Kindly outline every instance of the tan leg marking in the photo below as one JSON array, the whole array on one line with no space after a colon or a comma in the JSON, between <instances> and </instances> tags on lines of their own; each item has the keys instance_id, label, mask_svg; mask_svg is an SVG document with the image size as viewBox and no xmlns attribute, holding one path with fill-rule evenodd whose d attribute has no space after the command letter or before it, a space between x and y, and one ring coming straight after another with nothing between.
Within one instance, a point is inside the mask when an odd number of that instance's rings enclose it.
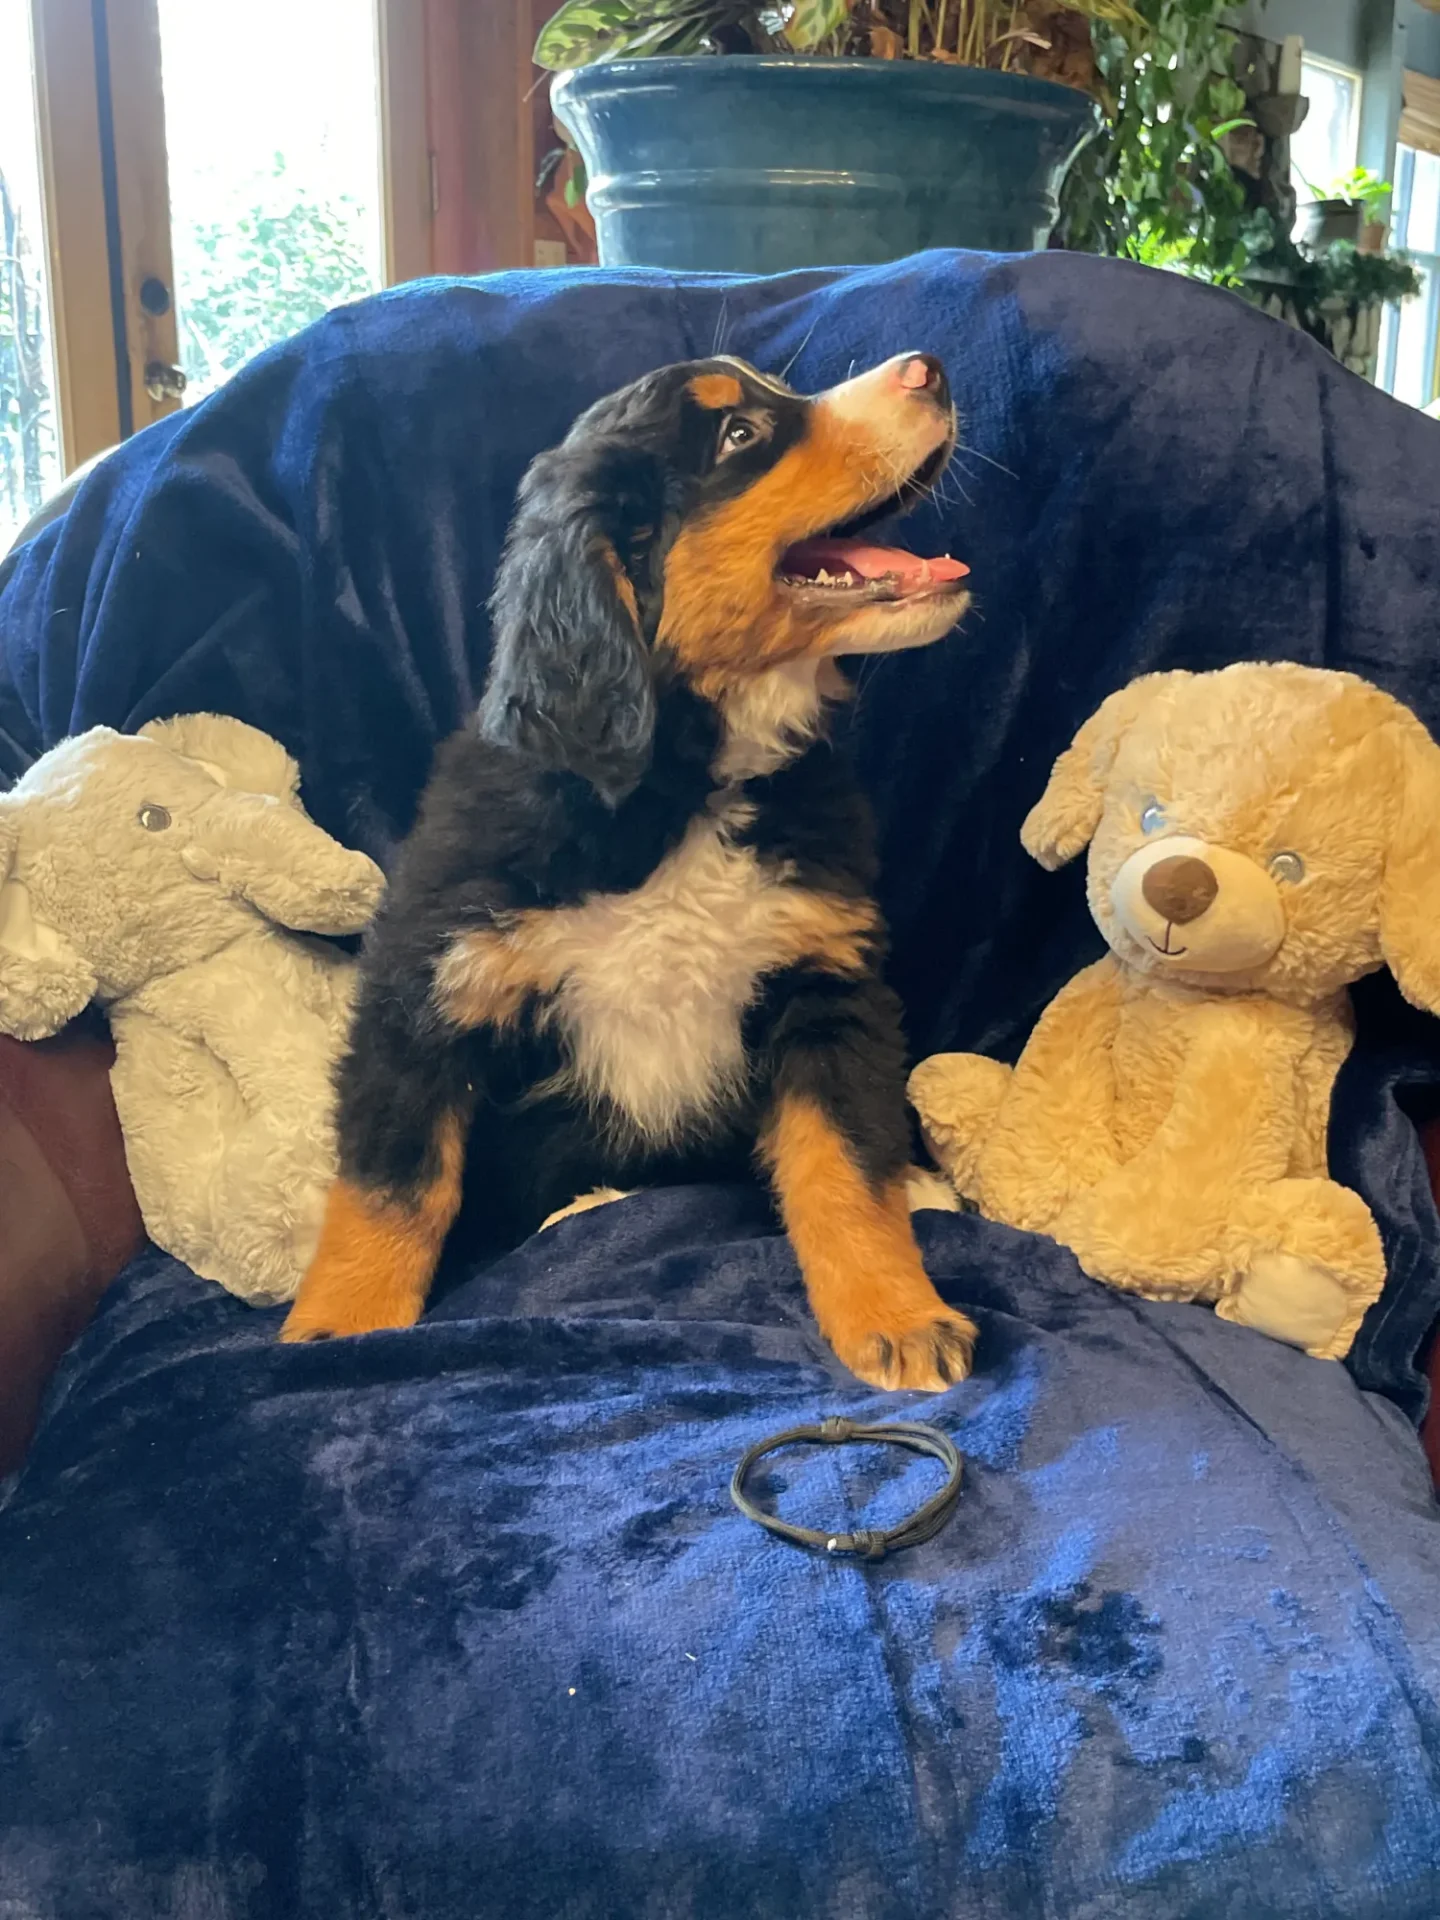
<instances>
[{"instance_id":1,"label":"tan leg marking","mask_svg":"<svg viewBox=\"0 0 1440 1920\"><path fill-rule=\"evenodd\" d=\"M445 1238L460 1206L466 1131L458 1117L450 1115L437 1132L438 1170L412 1204L368 1192L342 1177L330 1191L318 1248L280 1335L283 1341L296 1342L408 1326L420 1318Z\"/></svg>"},{"instance_id":2,"label":"tan leg marking","mask_svg":"<svg viewBox=\"0 0 1440 1920\"><path fill-rule=\"evenodd\" d=\"M904 1175L885 1193L877 1193L860 1172L842 1136L814 1102L783 1098L762 1144L818 1324L844 1365L874 1386L939 1391L968 1375L978 1330L968 1318L946 1307L926 1274L909 1222Z\"/></svg>"}]
</instances>

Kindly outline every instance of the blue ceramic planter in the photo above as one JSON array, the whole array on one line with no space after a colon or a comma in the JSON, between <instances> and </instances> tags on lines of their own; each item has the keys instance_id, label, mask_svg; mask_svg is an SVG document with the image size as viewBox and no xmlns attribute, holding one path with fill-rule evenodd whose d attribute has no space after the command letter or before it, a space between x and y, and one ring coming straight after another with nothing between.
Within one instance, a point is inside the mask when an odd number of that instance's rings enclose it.
<instances>
[{"instance_id":1,"label":"blue ceramic planter","mask_svg":"<svg viewBox=\"0 0 1440 1920\"><path fill-rule=\"evenodd\" d=\"M1093 102L1076 90L1028 77L927 62L728 56L616 61L571 71L554 85L553 104L585 159L602 263L766 274L800 267L885 262L932 246L1024 252L1044 247L1057 216L1057 195L1068 164L1098 119Z\"/></svg>"}]
</instances>

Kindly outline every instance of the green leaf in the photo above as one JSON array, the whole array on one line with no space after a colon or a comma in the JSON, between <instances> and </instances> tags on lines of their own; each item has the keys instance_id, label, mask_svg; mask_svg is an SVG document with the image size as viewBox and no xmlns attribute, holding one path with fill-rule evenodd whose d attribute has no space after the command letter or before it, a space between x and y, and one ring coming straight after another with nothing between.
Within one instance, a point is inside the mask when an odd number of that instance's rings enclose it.
<instances>
[{"instance_id":1,"label":"green leaf","mask_svg":"<svg viewBox=\"0 0 1440 1920\"><path fill-rule=\"evenodd\" d=\"M562 71L603 59L624 45L644 22L637 22L630 0L567 0L540 31L533 53L535 64L550 71Z\"/></svg>"},{"instance_id":2,"label":"green leaf","mask_svg":"<svg viewBox=\"0 0 1440 1920\"><path fill-rule=\"evenodd\" d=\"M815 47L838 29L849 16L854 0L796 0L784 30L784 37L793 48L803 51Z\"/></svg>"}]
</instances>

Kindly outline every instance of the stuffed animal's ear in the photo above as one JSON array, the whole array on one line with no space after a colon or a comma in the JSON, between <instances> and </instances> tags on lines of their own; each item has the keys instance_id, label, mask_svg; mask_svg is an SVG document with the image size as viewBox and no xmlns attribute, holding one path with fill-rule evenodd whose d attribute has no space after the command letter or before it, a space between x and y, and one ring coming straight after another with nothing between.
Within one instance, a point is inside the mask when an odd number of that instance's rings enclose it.
<instances>
[{"instance_id":1,"label":"stuffed animal's ear","mask_svg":"<svg viewBox=\"0 0 1440 1920\"><path fill-rule=\"evenodd\" d=\"M93 969L60 933L34 918L28 890L11 872L21 819L21 802L0 800L0 1031L27 1042L54 1035L89 1004L98 986Z\"/></svg>"},{"instance_id":2,"label":"stuffed animal's ear","mask_svg":"<svg viewBox=\"0 0 1440 1920\"><path fill-rule=\"evenodd\" d=\"M1191 676L1178 672L1144 676L1109 696L1081 728L1070 745L1057 759L1044 793L1022 824L1021 839L1026 850L1045 868L1052 871L1073 859L1089 844L1102 815L1106 782L1125 734L1161 688Z\"/></svg>"},{"instance_id":3,"label":"stuffed animal's ear","mask_svg":"<svg viewBox=\"0 0 1440 1920\"><path fill-rule=\"evenodd\" d=\"M651 651L644 637L635 589L623 560L641 539L655 536L663 509L663 481L651 456L611 440L566 443L535 461L524 480L491 603L495 653L479 716L483 733L525 748L550 767L582 776L613 807L634 789L650 763L656 707Z\"/></svg>"},{"instance_id":4,"label":"stuffed animal's ear","mask_svg":"<svg viewBox=\"0 0 1440 1920\"><path fill-rule=\"evenodd\" d=\"M280 743L261 731L230 716L198 713L150 722L139 729L141 735L204 767L220 786L290 800L299 792L299 768Z\"/></svg>"},{"instance_id":5,"label":"stuffed animal's ear","mask_svg":"<svg viewBox=\"0 0 1440 1920\"><path fill-rule=\"evenodd\" d=\"M1381 891L1380 932L1382 953L1407 1000L1422 1008L1440 1015L1440 750L1419 721L1406 711L1393 727L1397 745L1397 786Z\"/></svg>"}]
</instances>

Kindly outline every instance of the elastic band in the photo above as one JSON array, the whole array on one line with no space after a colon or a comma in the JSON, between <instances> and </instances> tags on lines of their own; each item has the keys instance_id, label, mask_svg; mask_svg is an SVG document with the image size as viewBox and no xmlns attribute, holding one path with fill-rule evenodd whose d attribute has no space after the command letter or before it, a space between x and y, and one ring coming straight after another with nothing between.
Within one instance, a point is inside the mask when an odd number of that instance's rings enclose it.
<instances>
[{"instance_id":1,"label":"elastic band","mask_svg":"<svg viewBox=\"0 0 1440 1920\"><path fill-rule=\"evenodd\" d=\"M778 1537L809 1550L878 1561L888 1554L918 1545L932 1538L946 1522L960 1496L963 1474L963 1457L945 1433L920 1423L863 1425L842 1417L829 1417L817 1425L798 1426L756 1443L744 1455L735 1469L730 1488L732 1501L742 1514ZM757 1507L744 1492L745 1479L758 1460L782 1448L804 1443L835 1444L894 1444L939 1460L948 1469L945 1486L901 1524L888 1530L867 1529L840 1534L794 1525Z\"/></svg>"}]
</instances>

